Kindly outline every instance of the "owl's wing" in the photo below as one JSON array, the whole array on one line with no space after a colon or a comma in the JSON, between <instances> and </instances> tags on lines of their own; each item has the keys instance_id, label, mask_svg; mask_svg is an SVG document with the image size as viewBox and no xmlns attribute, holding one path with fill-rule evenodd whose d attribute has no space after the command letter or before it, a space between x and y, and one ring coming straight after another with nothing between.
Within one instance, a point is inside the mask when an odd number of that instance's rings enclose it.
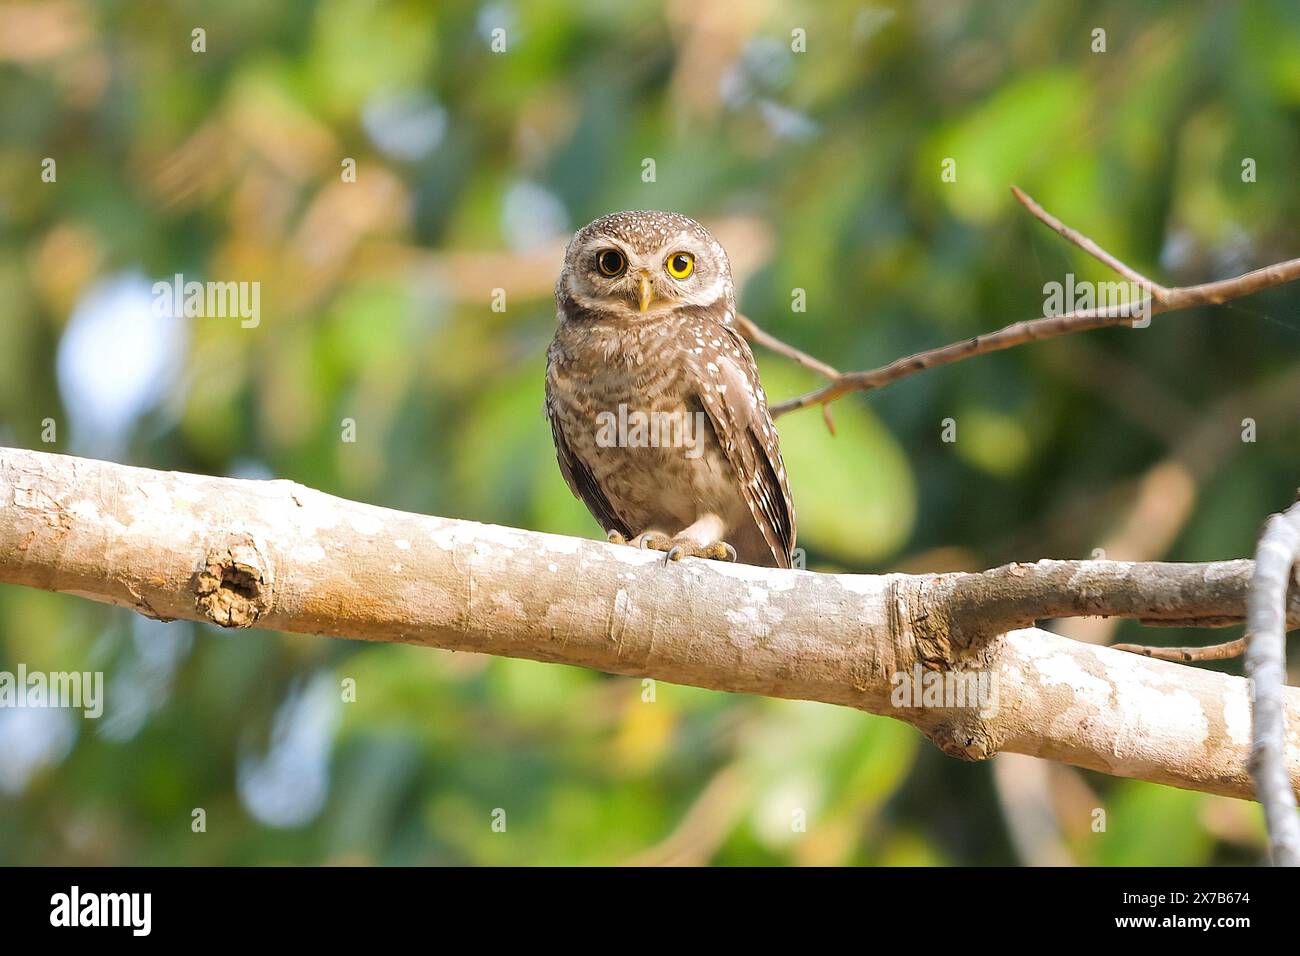
<instances>
[{"instance_id":1,"label":"owl's wing","mask_svg":"<svg viewBox=\"0 0 1300 956\"><path fill-rule=\"evenodd\" d=\"M604 531L617 531L625 537L631 537L634 533L617 514L587 466L572 450L565 436L562 423L548 396L544 409L551 427L559 468L572 493L583 502Z\"/></svg>"},{"instance_id":2,"label":"owl's wing","mask_svg":"<svg viewBox=\"0 0 1300 956\"><path fill-rule=\"evenodd\" d=\"M779 567L791 568L796 535L794 509L775 428L758 377L756 364L748 344L734 327L717 322L714 338L722 343L699 354L690 353L698 399L708 415L726 457L738 477L744 499Z\"/></svg>"}]
</instances>

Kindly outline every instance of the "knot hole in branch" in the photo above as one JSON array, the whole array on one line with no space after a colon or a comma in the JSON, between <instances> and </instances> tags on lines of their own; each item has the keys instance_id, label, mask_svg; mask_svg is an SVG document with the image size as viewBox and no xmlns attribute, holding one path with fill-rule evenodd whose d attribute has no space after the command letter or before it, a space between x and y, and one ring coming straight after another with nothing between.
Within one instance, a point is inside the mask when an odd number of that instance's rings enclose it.
<instances>
[{"instance_id":1,"label":"knot hole in branch","mask_svg":"<svg viewBox=\"0 0 1300 956\"><path fill-rule=\"evenodd\" d=\"M224 543L209 550L199 570L195 572L192 583L197 609L205 618L222 627L241 628L252 626L272 605L272 576L268 559L249 534L231 534Z\"/></svg>"}]
</instances>

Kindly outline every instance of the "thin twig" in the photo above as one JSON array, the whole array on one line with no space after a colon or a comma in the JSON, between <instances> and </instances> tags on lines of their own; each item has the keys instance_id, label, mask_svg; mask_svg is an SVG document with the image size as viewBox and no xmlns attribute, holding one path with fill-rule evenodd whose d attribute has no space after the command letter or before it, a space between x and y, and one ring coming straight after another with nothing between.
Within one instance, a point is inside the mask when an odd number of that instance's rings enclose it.
<instances>
[{"instance_id":1,"label":"thin twig","mask_svg":"<svg viewBox=\"0 0 1300 956\"><path fill-rule=\"evenodd\" d=\"M1201 647L1166 647L1132 644L1112 644L1113 649L1133 653L1160 660L1186 663L1225 660L1238 657L1244 652L1246 645L1245 638L1239 638L1232 641Z\"/></svg>"},{"instance_id":2,"label":"thin twig","mask_svg":"<svg viewBox=\"0 0 1300 956\"><path fill-rule=\"evenodd\" d=\"M1099 246L1096 242L1074 229L1066 225L1049 213L1034 200L1013 184L1010 188L1016 199L1036 218L1087 253L1132 282L1146 289L1156 302L1162 302L1167 298L1168 290L1132 268Z\"/></svg>"},{"instance_id":3,"label":"thin twig","mask_svg":"<svg viewBox=\"0 0 1300 956\"><path fill-rule=\"evenodd\" d=\"M1136 304L1131 302L1109 307L1077 310L1061 315L1021 321L991 332L903 357L875 369L837 374L823 387L771 406L773 416L815 405L823 406L851 392L877 389L924 370L1023 344L1089 330L1132 324L1146 316L1185 309L1197 305L1222 303L1300 278L1300 258L1282 261L1230 279L1183 287L1163 287L1146 278L1073 229L1063 225L1017 188L1016 195L1038 219L1149 292L1148 296ZM763 332L763 339L754 339L783 354L791 354L790 347ZM799 352L801 363L816 369L815 361Z\"/></svg>"},{"instance_id":4,"label":"thin twig","mask_svg":"<svg viewBox=\"0 0 1300 956\"><path fill-rule=\"evenodd\" d=\"M1300 822L1292 789L1285 746L1286 738L1284 691L1286 681L1285 664L1286 599L1294 568L1300 559L1300 502L1284 513L1271 516L1260 537L1252 579L1247 598L1247 629L1246 670L1251 682L1252 718L1252 747L1249 767L1258 799L1264 810L1273 864L1280 866L1300 866Z\"/></svg>"},{"instance_id":5,"label":"thin twig","mask_svg":"<svg viewBox=\"0 0 1300 956\"><path fill-rule=\"evenodd\" d=\"M746 316L737 313L735 318L738 329L746 339L779 354L783 355L833 381L840 377L840 372L833 367L803 352L766 332ZM836 435L836 426L828 404L822 404L822 415L827 428L832 435Z\"/></svg>"},{"instance_id":6,"label":"thin twig","mask_svg":"<svg viewBox=\"0 0 1300 956\"><path fill-rule=\"evenodd\" d=\"M833 367L807 354L764 331L746 316L736 313L735 320L738 329L745 338L779 354L783 355L829 379L833 380L839 377L841 373Z\"/></svg>"}]
</instances>

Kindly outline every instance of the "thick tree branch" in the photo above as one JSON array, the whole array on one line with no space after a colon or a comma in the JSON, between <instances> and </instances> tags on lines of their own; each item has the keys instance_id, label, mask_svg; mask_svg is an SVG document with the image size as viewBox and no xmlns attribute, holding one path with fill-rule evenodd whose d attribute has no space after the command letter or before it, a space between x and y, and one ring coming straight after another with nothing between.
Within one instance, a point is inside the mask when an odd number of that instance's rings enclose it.
<instances>
[{"instance_id":1,"label":"thick tree branch","mask_svg":"<svg viewBox=\"0 0 1300 956\"><path fill-rule=\"evenodd\" d=\"M1193 565L1062 562L1016 565L975 574L870 576L784 571L689 559L665 567L658 556L604 543L399 512L339 499L287 481L261 482L162 472L30 451L0 449L0 580L124 606L153 617L412 644L563 663L721 690L828 702L901 719L915 726L948 753L974 760L1005 750L1058 760L1102 772L1239 797L1249 797L1250 707L1246 680L1083 644L1022 624L1062 614L1114 614L1164 622L1241 620L1245 610L1250 561ZM1300 786L1300 691L1286 688L1288 782ZM937 679L948 687L985 681L975 706L920 694ZM899 698L899 688L918 677L916 698Z\"/></svg>"},{"instance_id":2,"label":"thick tree branch","mask_svg":"<svg viewBox=\"0 0 1300 956\"><path fill-rule=\"evenodd\" d=\"M830 380L826 386L771 406L774 417L801 408L829 403L851 392L877 389L924 370L1032 342L1105 327L1128 325L1151 315L1233 300L1300 278L1300 258L1287 260L1233 278L1191 286L1167 288L1148 279L1074 229L1063 224L1015 186L1011 187L1016 197L1036 218L1147 292L1147 297L1136 303L1072 311L1065 314L1022 321L985 334L906 356L872 370L838 373L817 367L823 364L753 326L752 339L819 371Z\"/></svg>"}]
</instances>

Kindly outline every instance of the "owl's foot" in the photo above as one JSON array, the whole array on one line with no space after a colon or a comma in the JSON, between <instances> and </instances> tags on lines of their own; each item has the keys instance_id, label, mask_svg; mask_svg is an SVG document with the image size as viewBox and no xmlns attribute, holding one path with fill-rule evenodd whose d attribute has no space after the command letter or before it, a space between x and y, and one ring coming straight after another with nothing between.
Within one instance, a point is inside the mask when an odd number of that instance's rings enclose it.
<instances>
[{"instance_id":1,"label":"owl's foot","mask_svg":"<svg viewBox=\"0 0 1300 956\"><path fill-rule=\"evenodd\" d=\"M732 562L737 562L737 553L734 547L725 541L716 541L702 545L692 539L680 537L667 542L668 547L660 550L666 550L664 562L679 560L683 557L690 556Z\"/></svg>"},{"instance_id":2,"label":"owl's foot","mask_svg":"<svg viewBox=\"0 0 1300 956\"><path fill-rule=\"evenodd\" d=\"M626 545L644 550L649 549L663 550L657 545L662 542L666 544L669 540L666 534L656 531L645 531L629 540L619 530L608 530L607 535L607 542L618 545Z\"/></svg>"},{"instance_id":3,"label":"owl's foot","mask_svg":"<svg viewBox=\"0 0 1300 956\"><path fill-rule=\"evenodd\" d=\"M657 550L666 550L671 543L668 535L658 530L647 530L622 543L644 550L650 549Z\"/></svg>"},{"instance_id":4,"label":"owl's foot","mask_svg":"<svg viewBox=\"0 0 1300 956\"><path fill-rule=\"evenodd\" d=\"M629 539L617 530L611 530L606 533L609 543L626 545L644 550L655 550L665 552L664 564L689 556L733 562L737 562L737 553L734 547L722 540L704 543L684 533L673 538L659 530L647 530Z\"/></svg>"}]
</instances>

